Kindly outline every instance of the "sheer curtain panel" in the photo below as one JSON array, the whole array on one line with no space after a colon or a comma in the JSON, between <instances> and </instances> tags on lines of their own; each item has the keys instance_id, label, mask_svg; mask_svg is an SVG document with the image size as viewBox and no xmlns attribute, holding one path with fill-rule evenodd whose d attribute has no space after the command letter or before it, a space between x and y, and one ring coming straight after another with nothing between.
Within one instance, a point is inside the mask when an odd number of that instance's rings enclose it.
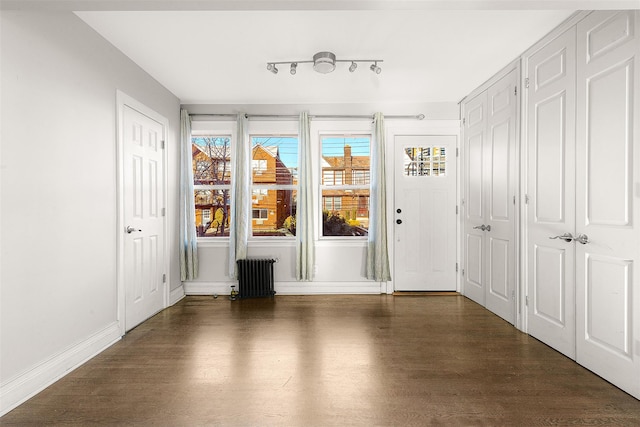
<instances>
[{"instance_id":1,"label":"sheer curtain panel","mask_svg":"<svg viewBox=\"0 0 640 427\"><path fill-rule=\"evenodd\" d=\"M296 278L300 281L309 281L313 280L313 271L315 259L314 236L313 184L312 181L312 161L310 135L310 120L307 112L301 112L299 120L299 147L298 188L296 222Z\"/></svg>"},{"instance_id":2,"label":"sheer curtain panel","mask_svg":"<svg viewBox=\"0 0 640 427\"><path fill-rule=\"evenodd\" d=\"M385 148L385 139L384 116L379 112L374 115L373 127L373 135L371 147L371 183L370 206L370 220L368 232L367 258L366 262L367 278L376 281L391 281L389 266L387 239L386 193Z\"/></svg>"},{"instance_id":3,"label":"sheer curtain panel","mask_svg":"<svg viewBox=\"0 0 640 427\"><path fill-rule=\"evenodd\" d=\"M181 281L197 279L198 275L198 264L197 239L195 225L194 186L192 159L191 124L190 116L186 110L181 109L180 168L181 166L180 181L180 251Z\"/></svg>"},{"instance_id":4,"label":"sheer curtain panel","mask_svg":"<svg viewBox=\"0 0 640 427\"><path fill-rule=\"evenodd\" d=\"M251 152L248 131L248 120L245 113L237 114L237 126L236 141L232 158L234 163L233 181L231 191L231 212L229 250L229 278L237 279L236 268L236 261L247 257L247 247L249 231L251 196Z\"/></svg>"}]
</instances>

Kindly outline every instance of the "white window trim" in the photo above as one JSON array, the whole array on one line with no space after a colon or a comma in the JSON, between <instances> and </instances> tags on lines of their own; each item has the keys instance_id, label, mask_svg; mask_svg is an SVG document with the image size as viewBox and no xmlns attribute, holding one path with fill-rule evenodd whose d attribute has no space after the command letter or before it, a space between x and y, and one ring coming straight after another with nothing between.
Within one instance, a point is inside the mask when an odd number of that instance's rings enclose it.
<instances>
[{"instance_id":1,"label":"white window trim","mask_svg":"<svg viewBox=\"0 0 640 427\"><path fill-rule=\"evenodd\" d=\"M321 141L324 136L366 136L373 139L371 120L367 119L365 120L351 120L311 121L311 147L318 157L313 166L315 169L313 176L313 187L317 193L315 200L314 211L316 215L316 224L315 237L317 243L325 242L331 245L329 242L339 242L341 246L351 246L351 242L358 246L366 245L369 236L322 236L322 169L319 164L322 160L322 148ZM324 188L338 189L343 188L346 186L332 186ZM357 189L356 186L350 185L345 189ZM367 186L359 186L362 188L371 188L371 183Z\"/></svg>"}]
</instances>

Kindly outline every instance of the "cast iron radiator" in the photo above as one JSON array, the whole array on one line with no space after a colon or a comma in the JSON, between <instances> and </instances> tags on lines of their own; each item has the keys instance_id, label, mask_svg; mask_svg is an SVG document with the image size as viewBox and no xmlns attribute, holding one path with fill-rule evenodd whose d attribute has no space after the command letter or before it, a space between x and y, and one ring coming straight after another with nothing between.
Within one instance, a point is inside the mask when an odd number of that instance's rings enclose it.
<instances>
[{"instance_id":1,"label":"cast iron radiator","mask_svg":"<svg viewBox=\"0 0 640 427\"><path fill-rule=\"evenodd\" d=\"M271 297L275 295L274 286L274 273L273 266L276 261L273 259L246 259L237 261L239 286L239 298Z\"/></svg>"}]
</instances>

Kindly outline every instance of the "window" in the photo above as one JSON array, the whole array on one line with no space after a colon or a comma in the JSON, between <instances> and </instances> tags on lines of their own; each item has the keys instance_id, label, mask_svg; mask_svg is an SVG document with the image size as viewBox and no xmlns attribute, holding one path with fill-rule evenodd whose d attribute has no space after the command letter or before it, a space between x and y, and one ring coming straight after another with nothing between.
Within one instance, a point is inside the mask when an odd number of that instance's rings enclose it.
<instances>
[{"instance_id":1,"label":"window","mask_svg":"<svg viewBox=\"0 0 640 427\"><path fill-rule=\"evenodd\" d=\"M334 135L321 137L321 158L322 180L320 192L322 197L322 236L367 236L369 217L370 173L370 136L366 135L356 136L345 136Z\"/></svg>"},{"instance_id":2,"label":"window","mask_svg":"<svg viewBox=\"0 0 640 427\"><path fill-rule=\"evenodd\" d=\"M252 233L254 237L290 237L295 235L295 223L297 187L298 143L298 136L251 136L252 160Z\"/></svg>"},{"instance_id":3,"label":"window","mask_svg":"<svg viewBox=\"0 0 640 427\"><path fill-rule=\"evenodd\" d=\"M196 232L198 237L224 237L229 235L230 192L231 178L231 163L230 152L231 137L222 135L200 135L192 137L192 159L193 165Z\"/></svg>"},{"instance_id":4,"label":"window","mask_svg":"<svg viewBox=\"0 0 640 427\"><path fill-rule=\"evenodd\" d=\"M410 147L405 149L405 154L404 167L406 176L446 176L446 152L444 147L429 146L431 147Z\"/></svg>"},{"instance_id":5,"label":"window","mask_svg":"<svg viewBox=\"0 0 640 427\"><path fill-rule=\"evenodd\" d=\"M252 212L252 218L255 219L260 220L264 220L268 218L268 210L266 209L253 209Z\"/></svg>"}]
</instances>

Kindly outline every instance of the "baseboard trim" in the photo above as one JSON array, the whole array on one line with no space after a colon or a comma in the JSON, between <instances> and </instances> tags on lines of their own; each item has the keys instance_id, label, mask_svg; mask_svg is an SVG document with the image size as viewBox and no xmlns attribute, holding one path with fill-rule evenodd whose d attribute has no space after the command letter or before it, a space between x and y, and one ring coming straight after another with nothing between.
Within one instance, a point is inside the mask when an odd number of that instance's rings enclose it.
<instances>
[{"instance_id":1,"label":"baseboard trim","mask_svg":"<svg viewBox=\"0 0 640 427\"><path fill-rule=\"evenodd\" d=\"M81 342L63 351L24 373L0 385L0 417L40 392L112 345L121 339L119 323L114 322L102 330L90 336Z\"/></svg>"},{"instance_id":2,"label":"baseboard trim","mask_svg":"<svg viewBox=\"0 0 640 427\"><path fill-rule=\"evenodd\" d=\"M177 288L170 291L169 303L169 307L175 304L185 297L186 296L185 292L184 287L181 283Z\"/></svg>"},{"instance_id":3,"label":"baseboard trim","mask_svg":"<svg viewBox=\"0 0 640 427\"><path fill-rule=\"evenodd\" d=\"M379 282L365 281L367 282L276 282L274 287L277 295L315 295L338 294L381 294L381 287ZM235 282L184 282L184 290L186 295L229 295L232 284L238 284Z\"/></svg>"}]
</instances>

